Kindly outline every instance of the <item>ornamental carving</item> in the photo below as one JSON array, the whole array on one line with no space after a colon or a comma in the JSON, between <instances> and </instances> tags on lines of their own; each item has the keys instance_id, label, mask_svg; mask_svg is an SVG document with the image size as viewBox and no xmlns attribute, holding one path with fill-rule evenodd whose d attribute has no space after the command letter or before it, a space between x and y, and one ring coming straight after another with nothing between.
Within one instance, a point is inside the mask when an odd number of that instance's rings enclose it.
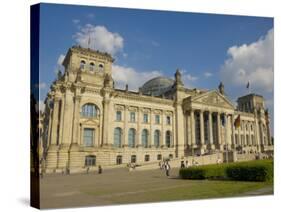
<instances>
[{"instance_id":1,"label":"ornamental carving","mask_svg":"<svg viewBox=\"0 0 281 212\"><path fill-rule=\"evenodd\" d=\"M129 111L136 112L139 110L137 109L139 108L130 106L128 109Z\"/></svg>"},{"instance_id":2,"label":"ornamental carving","mask_svg":"<svg viewBox=\"0 0 281 212\"><path fill-rule=\"evenodd\" d=\"M125 106L123 105L116 105L114 106L115 110L123 111L125 108Z\"/></svg>"}]
</instances>

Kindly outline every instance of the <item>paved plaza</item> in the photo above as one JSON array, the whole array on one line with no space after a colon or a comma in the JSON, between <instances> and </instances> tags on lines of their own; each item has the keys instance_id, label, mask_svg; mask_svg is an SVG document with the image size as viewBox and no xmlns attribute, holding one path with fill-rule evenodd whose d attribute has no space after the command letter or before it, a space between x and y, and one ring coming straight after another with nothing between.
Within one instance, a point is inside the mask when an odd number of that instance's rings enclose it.
<instances>
[{"instance_id":1,"label":"paved plaza","mask_svg":"<svg viewBox=\"0 0 281 212\"><path fill-rule=\"evenodd\" d=\"M272 184L259 183L255 182L212 181L206 180L183 180L178 178L178 168L171 169L170 177L166 177L164 170L129 171L127 168L117 168L119 169L104 170L103 174L92 173L86 174L87 173L68 175L61 175L57 174L44 176L41 180L40 184L41 196L41 208L77 207L82 206L114 205L119 204L152 202L168 201L226 197L273 194L273 188Z\"/></svg>"}]
</instances>

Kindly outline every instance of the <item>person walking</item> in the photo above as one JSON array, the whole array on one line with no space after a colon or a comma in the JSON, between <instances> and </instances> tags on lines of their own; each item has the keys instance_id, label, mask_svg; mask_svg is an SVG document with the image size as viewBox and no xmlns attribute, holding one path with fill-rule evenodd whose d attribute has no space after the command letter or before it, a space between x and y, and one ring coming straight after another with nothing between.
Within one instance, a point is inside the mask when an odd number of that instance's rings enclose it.
<instances>
[{"instance_id":1,"label":"person walking","mask_svg":"<svg viewBox=\"0 0 281 212\"><path fill-rule=\"evenodd\" d=\"M188 160L186 160L186 168L188 168L189 164Z\"/></svg>"},{"instance_id":2,"label":"person walking","mask_svg":"<svg viewBox=\"0 0 281 212\"><path fill-rule=\"evenodd\" d=\"M169 172L171 167L170 166L168 162L169 161L167 161L164 166L166 172L166 176L169 176Z\"/></svg>"},{"instance_id":3,"label":"person walking","mask_svg":"<svg viewBox=\"0 0 281 212\"><path fill-rule=\"evenodd\" d=\"M185 168L185 166L184 161L181 161L181 167L180 165L181 170L183 168Z\"/></svg>"},{"instance_id":4,"label":"person walking","mask_svg":"<svg viewBox=\"0 0 281 212\"><path fill-rule=\"evenodd\" d=\"M100 164L98 167L98 174L102 174L102 168Z\"/></svg>"}]
</instances>

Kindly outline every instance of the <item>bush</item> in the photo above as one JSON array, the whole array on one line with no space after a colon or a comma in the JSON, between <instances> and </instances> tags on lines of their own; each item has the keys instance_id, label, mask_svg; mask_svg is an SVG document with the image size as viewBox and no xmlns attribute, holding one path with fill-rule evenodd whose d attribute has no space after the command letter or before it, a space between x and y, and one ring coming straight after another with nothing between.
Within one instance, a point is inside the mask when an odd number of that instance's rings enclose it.
<instances>
[{"instance_id":1,"label":"bush","mask_svg":"<svg viewBox=\"0 0 281 212\"><path fill-rule=\"evenodd\" d=\"M181 178L186 179L221 179L226 177L225 169L225 165L223 164L219 164L221 165L209 165L196 167L192 167L181 169L179 175L180 173Z\"/></svg>"},{"instance_id":2,"label":"bush","mask_svg":"<svg viewBox=\"0 0 281 212\"><path fill-rule=\"evenodd\" d=\"M273 162L271 161L266 160L262 161L256 161L256 163L250 162L246 162L233 165L226 168L226 171L227 177L233 180L244 181L273 181Z\"/></svg>"},{"instance_id":3,"label":"bush","mask_svg":"<svg viewBox=\"0 0 281 212\"><path fill-rule=\"evenodd\" d=\"M273 181L273 160L262 160L260 161L239 162L237 163L223 164L207 165L196 167L192 167L180 169L179 175L183 179L226 179L246 181Z\"/></svg>"}]
</instances>

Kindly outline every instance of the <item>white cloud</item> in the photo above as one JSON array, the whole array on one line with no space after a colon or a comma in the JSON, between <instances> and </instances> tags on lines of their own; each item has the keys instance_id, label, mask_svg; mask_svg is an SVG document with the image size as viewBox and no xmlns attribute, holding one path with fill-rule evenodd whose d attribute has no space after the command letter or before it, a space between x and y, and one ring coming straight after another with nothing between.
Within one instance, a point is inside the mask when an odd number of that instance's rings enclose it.
<instances>
[{"instance_id":1,"label":"white cloud","mask_svg":"<svg viewBox=\"0 0 281 212\"><path fill-rule=\"evenodd\" d=\"M208 78L212 76L213 76L213 74L209 72L205 72L204 75L207 79Z\"/></svg>"},{"instance_id":2,"label":"white cloud","mask_svg":"<svg viewBox=\"0 0 281 212\"><path fill-rule=\"evenodd\" d=\"M35 84L35 87L41 89L45 89L47 86L48 85L44 82L40 82L39 84Z\"/></svg>"},{"instance_id":3,"label":"white cloud","mask_svg":"<svg viewBox=\"0 0 281 212\"><path fill-rule=\"evenodd\" d=\"M86 24L85 26L81 28L79 32L78 32L73 36L76 42L80 45L85 48L89 48L102 51L102 52L106 52L111 54L114 55L123 49L124 41L123 37L117 33L110 32L105 26L94 26L90 24Z\"/></svg>"},{"instance_id":4,"label":"white cloud","mask_svg":"<svg viewBox=\"0 0 281 212\"><path fill-rule=\"evenodd\" d=\"M90 13L86 16L91 19L95 17L95 14L94 13Z\"/></svg>"},{"instance_id":5,"label":"white cloud","mask_svg":"<svg viewBox=\"0 0 281 212\"><path fill-rule=\"evenodd\" d=\"M161 71L154 70L154 71L139 72L134 69L135 68L121 66L117 65L113 65L112 68L113 79L114 79L116 88L120 88L124 89L125 85L128 84L129 88L129 90L133 90L137 91L139 87L140 87L147 81L155 77L160 76L162 75Z\"/></svg>"},{"instance_id":6,"label":"white cloud","mask_svg":"<svg viewBox=\"0 0 281 212\"><path fill-rule=\"evenodd\" d=\"M78 19L74 19L71 21L75 24L79 24L80 22L80 20Z\"/></svg>"},{"instance_id":7,"label":"white cloud","mask_svg":"<svg viewBox=\"0 0 281 212\"><path fill-rule=\"evenodd\" d=\"M40 112L41 110L43 112L45 109L45 105L44 101L40 100L39 99L39 103L40 104L36 105L36 109L38 112L38 108ZM38 107L39 105L39 109Z\"/></svg>"},{"instance_id":8,"label":"white cloud","mask_svg":"<svg viewBox=\"0 0 281 212\"><path fill-rule=\"evenodd\" d=\"M66 55L60 54L57 60L57 63L54 68L54 72L57 76L57 74L59 70L64 71L64 67L62 63L63 63L65 56Z\"/></svg>"},{"instance_id":9,"label":"white cloud","mask_svg":"<svg viewBox=\"0 0 281 212\"><path fill-rule=\"evenodd\" d=\"M187 80L193 82L197 80L199 78L195 76L193 76L190 74L184 74L183 77L184 80Z\"/></svg>"},{"instance_id":10,"label":"white cloud","mask_svg":"<svg viewBox=\"0 0 281 212\"><path fill-rule=\"evenodd\" d=\"M229 57L225 62L220 71L222 79L225 83L236 86L241 86L245 87L248 81L250 81L250 85L252 90L259 92L272 92L273 88L274 52L274 30L272 29L267 32L268 33L257 41L250 44L244 44L240 46L233 46L228 49L227 53Z\"/></svg>"},{"instance_id":11,"label":"white cloud","mask_svg":"<svg viewBox=\"0 0 281 212\"><path fill-rule=\"evenodd\" d=\"M154 41L151 42L152 46L157 47L161 46L160 45L158 42Z\"/></svg>"},{"instance_id":12,"label":"white cloud","mask_svg":"<svg viewBox=\"0 0 281 212\"><path fill-rule=\"evenodd\" d=\"M64 61L65 55L61 54L58 58L57 63L57 65L62 65L63 61Z\"/></svg>"}]
</instances>

